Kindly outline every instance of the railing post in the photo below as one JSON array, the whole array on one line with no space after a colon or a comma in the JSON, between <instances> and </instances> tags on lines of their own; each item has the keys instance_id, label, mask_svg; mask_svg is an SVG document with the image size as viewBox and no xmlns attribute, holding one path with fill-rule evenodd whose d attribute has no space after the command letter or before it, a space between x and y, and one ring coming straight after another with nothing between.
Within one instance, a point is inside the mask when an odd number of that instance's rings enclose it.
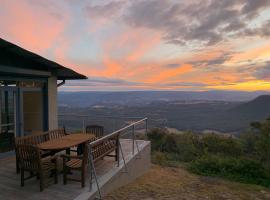
<instances>
[{"instance_id":1,"label":"railing post","mask_svg":"<svg viewBox=\"0 0 270 200\"><path fill-rule=\"evenodd\" d=\"M148 118L147 117L145 121L145 125L146 137L148 133Z\"/></svg>"},{"instance_id":2,"label":"railing post","mask_svg":"<svg viewBox=\"0 0 270 200\"><path fill-rule=\"evenodd\" d=\"M116 146L117 144L116 150L117 164L118 168L120 165L120 131L119 134L118 133L116 144L117 142Z\"/></svg>"},{"instance_id":3,"label":"railing post","mask_svg":"<svg viewBox=\"0 0 270 200\"><path fill-rule=\"evenodd\" d=\"M132 153L134 156L135 150L135 128L133 124L132 129Z\"/></svg>"},{"instance_id":4,"label":"railing post","mask_svg":"<svg viewBox=\"0 0 270 200\"><path fill-rule=\"evenodd\" d=\"M91 192L92 188L92 179L94 174L94 179L95 179L98 191L98 193L101 200L102 198L101 192L97 177L96 169L95 169L93 157L92 152L92 147L90 143L89 148L88 159L90 163L89 167L90 169L90 178L89 183L90 181L89 189Z\"/></svg>"},{"instance_id":5,"label":"railing post","mask_svg":"<svg viewBox=\"0 0 270 200\"><path fill-rule=\"evenodd\" d=\"M82 132L85 133L85 118L83 116L83 123Z\"/></svg>"}]
</instances>

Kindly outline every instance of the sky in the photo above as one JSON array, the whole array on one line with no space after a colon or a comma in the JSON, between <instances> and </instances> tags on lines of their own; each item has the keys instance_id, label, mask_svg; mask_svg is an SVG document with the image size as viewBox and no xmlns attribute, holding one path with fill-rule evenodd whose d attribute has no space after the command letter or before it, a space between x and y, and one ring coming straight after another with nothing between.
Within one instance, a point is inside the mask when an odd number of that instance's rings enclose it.
<instances>
[{"instance_id":1,"label":"sky","mask_svg":"<svg viewBox=\"0 0 270 200\"><path fill-rule=\"evenodd\" d=\"M158 90L202 91L209 90L242 90L246 91L265 90L270 90L270 0L116 0L15 0L0 0L0 37L83 74L87 76L89 80L69 81L60 89L64 91L113 91Z\"/></svg>"}]
</instances>

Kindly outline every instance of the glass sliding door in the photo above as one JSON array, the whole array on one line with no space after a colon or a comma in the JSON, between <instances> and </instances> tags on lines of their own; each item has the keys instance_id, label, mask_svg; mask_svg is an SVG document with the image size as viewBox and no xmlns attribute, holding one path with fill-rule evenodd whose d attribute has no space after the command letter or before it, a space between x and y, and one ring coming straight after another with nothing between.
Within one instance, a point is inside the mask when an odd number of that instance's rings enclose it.
<instances>
[{"instance_id":1,"label":"glass sliding door","mask_svg":"<svg viewBox=\"0 0 270 200\"><path fill-rule=\"evenodd\" d=\"M14 143L16 132L16 114L17 96L16 87L1 87L0 85L0 153L2 152L6 152L14 149Z\"/></svg>"}]
</instances>

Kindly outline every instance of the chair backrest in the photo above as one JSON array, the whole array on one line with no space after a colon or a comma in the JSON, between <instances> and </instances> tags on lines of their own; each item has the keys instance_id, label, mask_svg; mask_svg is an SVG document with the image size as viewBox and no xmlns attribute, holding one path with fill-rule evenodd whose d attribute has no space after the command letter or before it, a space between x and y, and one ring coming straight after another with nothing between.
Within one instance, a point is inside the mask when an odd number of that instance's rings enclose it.
<instances>
[{"instance_id":1,"label":"chair backrest","mask_svg":"<svg viewBox=\"0 0 270 200\"><path fill-rule=\"evenodd\" d=\"M17 150L18 158L20 163L20 167L26 170L38 170L40 167L41 158L40 157L40 150L35 146L27 144L18 144L17 146Z\"/></svg>"},{"instance_id":2,"label":"chair backrest","mask_svg":"<svg viewBox=\"0 0 270 200\"><path fill-rule=\"evenodd\" d=\"M97 138L103 137L104 135L104 127L99 125L89 125L87 126L86 127L86 133L94 134Z\"/></svg>"},{"instance_id":3,"label":"chair backrest","mask_svg":"<svg viewBox=\"0 0 270 200\"><path fill-rule=\"evenodd\" d=\"M36 145L49 140L49 137L48 133L39 133L41 134L29 135L30 136L17 137L15 138L15 142L16 146L20 144L25 144Z\"/></svg>"},{"instance_id":4,"label":"chair backrest","mask_svg":"<svg viewBox=\"0 0 270 200\"><path fill-rule=\"evenodd\" d=\"M57 139L65 136L66 135L65 130L64 128L60 128L62 129L57 129L48 131L49 139L50 140Z\"/></svg>"}]
</instances>

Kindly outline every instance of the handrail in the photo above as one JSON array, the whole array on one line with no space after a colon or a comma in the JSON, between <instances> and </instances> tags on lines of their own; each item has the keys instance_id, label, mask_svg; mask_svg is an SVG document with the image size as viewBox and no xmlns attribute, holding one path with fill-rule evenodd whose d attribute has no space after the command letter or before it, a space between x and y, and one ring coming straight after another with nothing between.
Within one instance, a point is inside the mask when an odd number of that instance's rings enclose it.
<instances>
[{"instance_id":1,"label":"handrail","mask_svg":"<svg viewBox=\"0 0 270 200\"><path fill-rule=\"evenodd\" d=\"M126 135L124 134L121 135L122 132L129 129L131 126L132 128L132 144L133 142L132 151L133 156L135 152L135 143L136 145L138 157L138 159L140 155L140 151L135 135L135 126L143 122L145 122L145 127L146 133L147 135L147 122L148 118L146 117L122 128L109 134L102 137L90 143L89 148L90 148L90 152L92 152L92 148L110 138L113 137L117 136L117 142L118 160L117 158L118 163L118 167L120 166L119 164L120 160L119 155L120 152L124 163L125 168L125 172L128 173L128 170L125 158L120 140L120 136ZM100 200L101 198L102 200L102 196L98 180L95 167L92 153L89 153L90 166L90 170L91 178L93 173L94 177L97 187ZM90 184L89 188L91 192L92 189L92 177L90 180Z\"/></svg>"},{"instance_id":2,"label":"handrail","mask_svg":"<svg viewBox=\"0 0 270 200\"><path fill-rule=\"evenodd\" d=\"M104 136L104 137L98 139L90 143L90 145L96 145L96 143L100 143L100 142L109 138L115 135L120 133L125 130L126 130L131 127L143 122L144 121L145 121L149 118L144 118L140 120L131 124L120 129L109 134ZM125 135L124 133L122 136Z\"/></svg>"},{"instance_id":3,"label":"handrail","mask_svg":"<svg viewBox=\"0 0 270 200\"><path fill-rule=\"evenodd\" d=\"M83 117L81 118L85 117L89 117L100 118L102 118L100 119L105 118L120 119L140 119L144 118L139 116L137 117L120 116L102 116L94 115L96 116L88 115L81 115L70 113L65 113L63 114L58 114L58 116L70 116Z\"/></svg>"}]
</instances>

